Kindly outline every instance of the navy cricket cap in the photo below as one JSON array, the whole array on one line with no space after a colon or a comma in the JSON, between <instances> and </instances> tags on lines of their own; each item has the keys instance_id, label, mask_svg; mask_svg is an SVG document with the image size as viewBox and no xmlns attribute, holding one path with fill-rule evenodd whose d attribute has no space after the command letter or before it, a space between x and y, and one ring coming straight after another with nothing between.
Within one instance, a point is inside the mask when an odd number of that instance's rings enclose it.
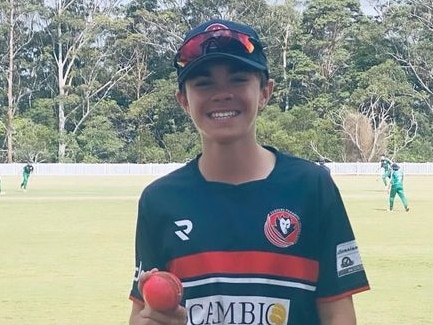
<instances>
[{"instance_id":1,"label":"navy cricket cap","mask_svg":"<svg viewBox=\"0 0 433 325\"><path fill-rule=\"evenodd\" d=\"M247 25L232 21L220 19L212 19L201 24L189 31L185 36L183 43L179 48L175 58L174 66L176 67L178 80L179 85L183 84L192 70L202 64L211 60L222 58L235 61L258 71L262 71L269 77L267 59L258 35L256 31L251 27Z\"/></svg>"}]
</instances>

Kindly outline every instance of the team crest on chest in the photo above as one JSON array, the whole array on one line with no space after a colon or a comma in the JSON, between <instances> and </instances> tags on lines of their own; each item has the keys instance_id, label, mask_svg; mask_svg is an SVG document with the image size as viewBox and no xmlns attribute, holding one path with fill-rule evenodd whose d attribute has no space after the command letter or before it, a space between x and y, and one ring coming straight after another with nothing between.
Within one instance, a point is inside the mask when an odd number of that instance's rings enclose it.
<instances>
[{"instance_id":1,"label":"team crest on chest","mask_svg":"<svg viewBox=\"0 0 433 325\"><path fill-rule=\"evenodd\" d=\"M268 240L274 245L281 248L285 248L294 245L298 240L301 230L301 224L298 216L292 212L288 210L284 209L277 209L279 210L274 210L267 215L266 221L264 227L264 232Z\"/></svg>"}]
</instances>

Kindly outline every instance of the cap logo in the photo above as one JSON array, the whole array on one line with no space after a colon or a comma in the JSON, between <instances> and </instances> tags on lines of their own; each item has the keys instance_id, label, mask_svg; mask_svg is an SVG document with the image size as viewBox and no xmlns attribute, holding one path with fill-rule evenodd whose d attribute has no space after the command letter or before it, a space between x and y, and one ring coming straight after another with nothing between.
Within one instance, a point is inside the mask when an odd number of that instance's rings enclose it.
<instances>
[{"instance_id":1,"label":"cap logo","mask_svg":"<svg viewBox=\"0 0 433 325\"><path fill-rule=\"evenodd\" d=\"M301 230L301 224L298 216L292 212L288 210L284 209L276 209L278 210L271 211L268 215L265 223L264 228L265 235L270 242L274 245L281 248L285 248L296 244L299 238Z\"/></svg>"},{"instance_id":2,"label":"cap logo","mask_svg":"<svg viewBox=\"0 0 433 325\"><path fill-rule=\"evenodd\" d=\"M210 25L204 30L207 31L214 31L222 29L229 29L228 27L222 24L218 23L215 23Z\"/></svg>"}]
</instances>

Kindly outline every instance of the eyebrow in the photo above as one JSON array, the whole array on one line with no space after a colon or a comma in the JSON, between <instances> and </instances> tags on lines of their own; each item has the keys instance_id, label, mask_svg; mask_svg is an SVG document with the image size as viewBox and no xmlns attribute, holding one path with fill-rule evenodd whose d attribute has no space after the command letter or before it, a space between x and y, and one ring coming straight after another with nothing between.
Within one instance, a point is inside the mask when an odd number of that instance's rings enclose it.
<instances>
[{"instance_id":1,"label":"eyebrow","mask_svg":"<svg viewBox=\"0 0 433 325\"><path fill-rule=\"evenodd\" d=\"M202 66L198 67L192 71L191 72L189 78L202 77L208 77L211 75L210 68L208 64L203 64ZM233 63L229 63L227 64L223 64L228 66L228 72L234 74L234 73L247 72L245 73L253 72L254 70L246 66L247 65Z\"/></svg>"}]
</instances>

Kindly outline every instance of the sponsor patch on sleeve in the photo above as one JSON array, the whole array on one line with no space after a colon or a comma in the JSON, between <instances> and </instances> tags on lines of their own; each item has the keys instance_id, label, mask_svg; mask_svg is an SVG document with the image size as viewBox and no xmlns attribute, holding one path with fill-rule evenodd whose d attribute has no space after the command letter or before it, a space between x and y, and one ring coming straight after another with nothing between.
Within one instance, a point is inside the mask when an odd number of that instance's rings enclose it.
<instances>
[{"instance_id":1,"label":"sponsor patch on sleeve","mask_svg":"<svg viewBox=\"0 0 433 325\"><path fill-rule=\"evenodd\" d=\"M355 240L339 244L336 249L336 255L337 269L338 277L342 277L348 275L364 270L364 269L359 252L358 247Z\"/></svg>"}]
</instances>

